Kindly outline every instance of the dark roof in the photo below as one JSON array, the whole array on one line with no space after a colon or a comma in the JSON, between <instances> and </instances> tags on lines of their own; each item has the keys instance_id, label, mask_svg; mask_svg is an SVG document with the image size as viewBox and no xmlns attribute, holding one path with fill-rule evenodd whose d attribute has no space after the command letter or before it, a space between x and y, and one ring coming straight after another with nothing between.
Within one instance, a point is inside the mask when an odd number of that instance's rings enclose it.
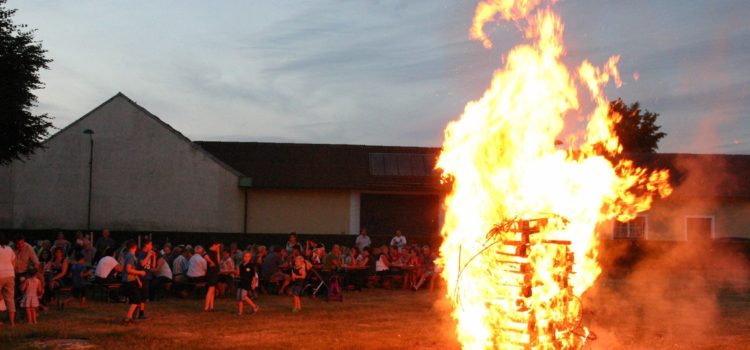
<instances>
[{"instance_id":1,"label":"dark roof","mask_svg":"<svg viewBox=\"0 0 750 350\"><path fill-rule=\"evenodd\" d=\"M439 182L439 173L434 170L436 160L440 152L440 148L352 145L280 143L242 142L211 142L197 141L198 145L217 158L244 175L252 178L253 188L328 189L354 189L358 190L435 192L447 189ZM626 154L626 158L633 159L636 163L649 169L669 169L670 181L675 190L671 198L750 198L750 155L684 154L661 153L657 154Z\"/></svg>"},{"instance_id":2,"label":"dark roof","mask_svg":"<svg viewBox=\"0 0 750 350\"><path fill-rule=\"evenodd\" d=\"M198 145L214 156L246 176L252 178L252 187L258 188L315 189L348 189L382 191L396 191L435 192L441 189L438 172L433 170L440 148L351 145L279 143L244 142L212 142L196 141Z\"/></svg>"},{"instance_id":3,"label":"dark roof","mask_svg":"<svg viewBox=\"0 0 750 350\"><path fill-rule=\"evenodd\" d=\"M670 170L670 181L675 190L671 197L675 199L688 198L721 198L725 199L740 198L750 198L750 155L698 154L681 154L666 153L662 154L630 154L626 156L650 169L660 168Z\"/></svg>"}]
</instances>

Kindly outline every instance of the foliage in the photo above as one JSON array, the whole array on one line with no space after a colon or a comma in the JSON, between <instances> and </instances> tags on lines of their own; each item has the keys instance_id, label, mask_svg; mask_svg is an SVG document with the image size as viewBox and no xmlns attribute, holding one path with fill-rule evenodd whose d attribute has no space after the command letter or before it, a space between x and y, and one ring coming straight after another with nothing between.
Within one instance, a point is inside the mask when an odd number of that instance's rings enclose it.
<instances>
[{"instance_id":1,"label":"foliage","mask_svg":"<svg viewBox=\"0 0 750 350\"><path fill-rule=\"evenodd\" d=\"M659 131L661 127L655 123L659 114L651 112L647 110L641 110L638 101L628 106L620 98L611 102L609 113L611 117L615 112L623 116L615 126L615 131L625 152L638 153L655 153L658 148L658 142L668 134Z\"/></svg>"},{"instance_id":2,"label":"foliage","mask_svg":"<svg viewBox=\"0 0 750 350\"><path fill-rule=\"evenodd\" d=\"M39 73L40 69L47 69L51 60L45 57L46 52L40 42L34 40L34 30L27 30L25 25L13 24L12 17L17 10L5 8L7 0L0 0L0 165L8 163L15 159L28 158L41 143L48 134L48 130L52 125L46 114L35 115L29 110L36 105L37 99L32 90L41 89L44 85L40 80Z\"/></svg>"}]
</instances>

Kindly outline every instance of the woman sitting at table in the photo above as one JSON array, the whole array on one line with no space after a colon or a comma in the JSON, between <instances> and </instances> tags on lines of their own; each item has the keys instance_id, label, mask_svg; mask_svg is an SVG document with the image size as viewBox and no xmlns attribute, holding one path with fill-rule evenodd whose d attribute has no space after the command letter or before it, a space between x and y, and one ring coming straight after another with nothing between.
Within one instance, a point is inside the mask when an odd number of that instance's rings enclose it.
<instances>
[{"instance_id":1,"label":"woman sitting at table","mask_svg":"<svg viewBox=\"0 0 750 350\"><path fill-rule=\"evenodd\" d=\"M415 291L419 289L424 282L429 281L429 289L432 290L434 286L434 281L435 277L439 274L440 270L435 263L437 259L437 254L431 251L430 247L426 245L422 248L423 264L422 273L418 281L413 288Z\"/></svg>"},{"instance_id":2,"label":"woman sitting at table","mask_svg":"<svg viewBox=\"0 0 750 350\"><path fill-rule=\"evenodd\" d=\"M405 263L402 259L402 254L398 251L398 247L392 245L386 250L384 251L388 252L388 256L390 263L396 267L400 267L401 265L405 265ZM382 247L381 250L383 250Z\"/></svg>"},{"instance_id":3,"label":"woman sitting at table","mask_svg":"<svg viewBox=\"0 0 750 350\"><path fill-rule=\"evenodd\" d=\"M349 254L346 254L344 259L345 261L345 267L350 268L354 268L360 266L361 266L360 262L362 258L361 254L359 254L359 250L355 247L353 247L349 250Z\"/></svg>"},{"instance_id":4,"label":"woman sitting at table","mask_svg":"<svg viewBox=\"0 0 750 350\"><path fill-rule=\"evenodd\" d=\"M313 265L319 268L322 264L326 254L324 246L321 245L316 248L312 257L310 260Z\"/></svg>"},{"instance_id":5,"label":"woman sitting at table","mask_svg":"<svg viewBox=\"0 0 750 350\"><path fill-rule=\"evenodd\" d=\"M174 277L171 269L164 255L160 253L157 253L156 265L152 270L153 275L154 279L150 286L149 296L149 300L156 300L157 291L170 285Z\"/></svg>"},{"instance_id":6,"label":"woman sitting at table","mask_svg":"<svg viewBox=\"0 0 750 350\"><path fill-rule=\"evenodd\" d=\"M366 281L366 266L364 263L364 258L362 254L359 254L359 250L355 247L351 247L349 255L345 259L345 264L346 276L345 280L347 285L353 285L356 291L361 291L364 286Z\"/></svg>"},{"instance_id":7,"label":"woman sitting at table","mask_svg":"<svg viewBox=\"0 0 750 350\"><path fill-rule=\"evenodd\" d=\"M388 250L381 247L381 253L376 257L375 266L376 275L379 277L379 282L382 287L387 287L386 279L392 275L392 272L390 268L391 263L388 257Z\"/></svg>"},{"instance_id":8,"label":"woman sitting at table","mask_svg":"<svg viewBox=\"0 0 750 350\"><path fill-rule=\"evenodd\" d=\"M233 258L231 252L228 250L222 250L222 258L220 263L220 267L218 289L218 295L224 295L228 287L234 284L235 270L236 270Z\"/></svg>"},{"instance_id":9,"label":"woman sitting at table","mask_svg":"<svg viewBox=\"0 0 750 350\"><path fill-rule=\"evenodd\" d=\"M69 262L65 255L62 247L56 247L53 251L53 258L47 264L45 268L45 275L47 290L44 294L45 301L51 300L54 296L56 291L68 283L69 273Z\"/></svg>"},{"instance_id":10,"label":"woman sitting at table","mask_svg":"<svg viewBox=\"0 0 750 350\"><path fill-rule=\"evenodd\" d=\"M374 269L374 262L372 258L373 254L372 253L372 249L369 247L365 247L364 249L363 247L361 254L359 255L363 258L361 258L361 266L365 267L368 271L370 271Z\"/></svg>"},{"instance_id":11,"label":"woman sitting at table","mask_svg":"<svg viewBox=\"0 0 750 350\"><path fill-rule=\"evenodd\" d=\"M412 288L416 283L418 279L421 274L421 270L422 260L419 254L419 249L414 246L410 246L407 250L403 260L405 261L404 275L402 289Z\"/></svg>"},{"instance_id":12,"label":"woman sitting at table","mask_svg":"<svg viewBox=\"0 0 750 350\"><path fill-rule=\"evenodd\" d=\"M47 263L52 260L52 254L50 250L41 250L39 254L39 262L41 267L45 267Z\"/></svg>"}]
</instances>

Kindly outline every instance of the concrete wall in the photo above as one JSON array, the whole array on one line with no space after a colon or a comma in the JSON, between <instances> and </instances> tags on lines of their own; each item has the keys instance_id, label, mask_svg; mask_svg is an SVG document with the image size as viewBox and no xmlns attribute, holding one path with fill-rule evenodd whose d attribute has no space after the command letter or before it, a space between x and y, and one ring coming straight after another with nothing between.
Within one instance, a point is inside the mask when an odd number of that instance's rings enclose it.
<instances>
[{"instance_id":1,"label":"concrete wall","mask_svg":"<svg viewBox=\"0 0 750 350\"><path fill-rule=\"evenodd\" d=\"M248 215L248 233L281 233L285 234L294 231L301 233L339 234L354 234L350 230L352 229L351 220L352 196L349 191L282 190L268 190L254 189L249 192Z\"/></svg>"},{"instance_id":2,"label":"concrete wall","mask_svg":"<svg viewBox=\"0 0 750 350\"><path fill-rule=\"evenodd\" d=\"M0 227L8 228L12 227L13 217L13 211L12 209L13 205L12 178L11 166L0 167Z\"/></svg>"},{"instance_id":3,"label":"concrete wall","mask_svg":"<svg viewBox=\"0 0 750 350\"><path fill-rule=\"evenodd\" d=\"M216 161L196 146L123 96L119 94L45 142L46 149L39 151L27 162L16 162L0 171L0 227L26 229L81 229L86 228L90 137L82 132L86 129L94 130L92 213L92 229L134 230L147 231L151 230L237 232L242 231L243 209L243 195L238 186L238 175ZM10 182L11 193L2 186Z\"/></svg>"}]
</instances>

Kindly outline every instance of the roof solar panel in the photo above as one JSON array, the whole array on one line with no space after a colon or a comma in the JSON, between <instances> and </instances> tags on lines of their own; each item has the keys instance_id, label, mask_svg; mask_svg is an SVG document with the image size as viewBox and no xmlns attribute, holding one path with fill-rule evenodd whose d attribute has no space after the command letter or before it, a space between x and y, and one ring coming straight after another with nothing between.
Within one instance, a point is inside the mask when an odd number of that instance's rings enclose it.
<instances>
[{"instance_id":1,"label":"roof solar panel","mask_svg":"<svg viewBox=\"0 0 750 350\"><path fill-rule=\"evenodd\" d=\"M421 177L434 176L433 172L434 160L432 155L419 153L369 153L369 166L370 175L377 176L393 176L416 177Z\"/></svg>"}]
</instances>

